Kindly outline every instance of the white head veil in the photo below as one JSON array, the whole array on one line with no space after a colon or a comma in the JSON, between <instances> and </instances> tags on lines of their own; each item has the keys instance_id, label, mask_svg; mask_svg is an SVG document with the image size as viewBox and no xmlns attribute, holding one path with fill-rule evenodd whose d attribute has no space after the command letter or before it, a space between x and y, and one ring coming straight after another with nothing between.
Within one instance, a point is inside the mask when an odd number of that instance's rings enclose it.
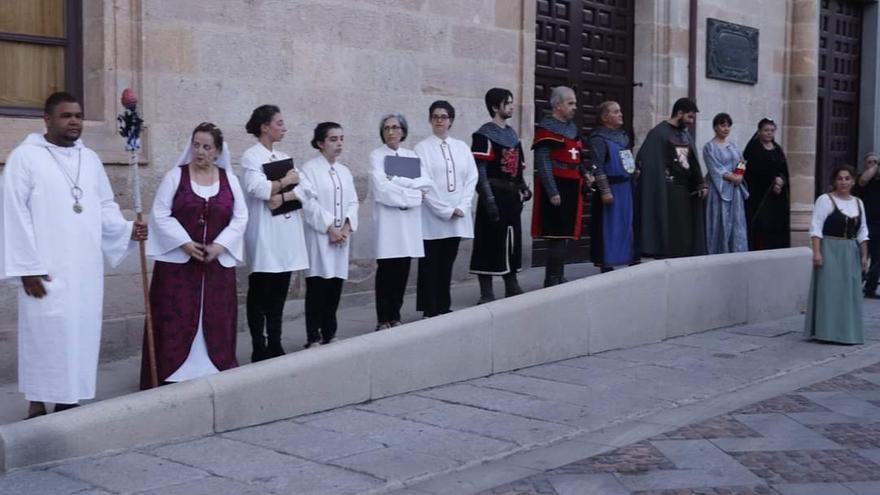
<instances>
[{"instance_id":1,"label":"white head veil","mask_svg":"<svg viewBox=\"0 0 880 495\"><path fill-rule=\"evenodd\" d=\"M228 145L224 139L224 142L221 150L215 158L214 164L220 168L230 170L231 168L231 154ZM192 156L192 142L190 140L177 161L174 167L178 167L191 162Z\"/></svg>"}]
</instances>

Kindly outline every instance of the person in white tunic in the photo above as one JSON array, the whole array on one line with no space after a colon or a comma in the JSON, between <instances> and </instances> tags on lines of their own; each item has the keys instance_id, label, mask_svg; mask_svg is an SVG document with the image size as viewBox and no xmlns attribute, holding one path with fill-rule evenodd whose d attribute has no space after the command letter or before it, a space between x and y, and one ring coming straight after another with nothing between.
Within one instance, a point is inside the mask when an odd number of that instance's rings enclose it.
<instances>
[{"instance_id":1,"label":"person in white tunic","mask_svg":"<svg viewBox=\"0 0 880 495\"><path fill-rule=\"evenodd\" d=\"M342 127L335 122L323 122L316 126L311 145L321 153L301 167L301 195L306 223L305 236L309 258L309 267L307 271L305 307L307 339L306 348L334 341L337 329L336 313L341 295L343 281L348 278L349 260L351 234L357 230L359 204L351 172L345 165L337 161L343 150L344 137Z\"/></svg>"},{"instance_id":2,"label":"person in white tunic","mask_svg":"<svg viewBox=\"0 0 880 495\"><path fill-rule=\"evenodd\" d=\"M422 233L425 255L419 262L417 292L417 308L426 317L449 313L451 309L450 288L453 268L461 238L473 238L473 224L472 207L478 175L475 160L469 146L463 142L448 135L455 117L454 107L448 101L438 100L429 107L429 117L433 134L420 142L413 148L422 161L422 176L430 179L433 185L425 198L425 206L422 210Z\"/></svg>"},{"instance_id":3,"label":"person in white tunic","mask_svg":"<svg viewBox=\"0 0 880 495\"><path fill-rule=\"evenodd\" d=\"M304 270L309 266L304 238L302 216L299 208L280 214L272 213L285 203L293 203L292 207L299 206L296 188L299 182L298 172L294 167L278 180L268 180L263 164L291 158L287 154L275 149L274 144L282 140L287 131L280 108L274 105L262 105L254 110L246 126L247 132L258 138L258 143L245 151L241 159L242 177L241 181L247 200L249 218L245 235L246 258L250 271L247 296L247 320L252 340L252 363L285 354L281 342L283 312L293 271Z\"/></svg>"},{"instance_id":4,"label":"person in white tunic","mask_svg":"<svg viewBox=\"0 0 880 495\"><path fill-rule=\"evenodd\" d=\"M412 258L420 258L424 256L422 237L422 215L421 208L422 200L431 186L431 182L423 176L413 178L387 175L385 168L385 158L391 156L419 158L414 152L399 146L408 135L408 122L402 114L387 114L380 119L379 132L384 144L370 153L371 173L371 183L374 202L373 209L374 235L377 263L375 287L377 322L376 331L401 325L400 309L403 303Z\"/></svg>"},{"instance_id":5,"label":"person in white tunic","mask_svg":"<svg viewBox=\"0 0 880 495\"><path fill-rule=\"evenodd\" d=\"M236 346L237 302L235 266L244 260L244 233L248 216L246 202L237 178L230 170L229 150L224 146L222 131L211 123L202 123L193 130L190 144L176 164L165 176L156 194L151 214L150 225L155 234L147 244L147 255L155 260L150 291L151 314L154 327L157 370L160 382L177 382L200 377L237 366L235 351ZM146 355L144 355L140 387L150 387Z\"/></svg>"},{"instance_id":6,"label":"person in white tunic","mask_svg":"<svg viewBox=\"0 0 880 495\"><path fill-rule=\"evenodd\" d=\"M73 407L80 401L94 398L102 324L104 259L114 266L120 263L135 240L147 239L147 225L126 221L121 214L100 158L80 140L83 124L82 109L75 96L63 92L51 94L44 106L45 135L31 134L8 156L2 177L0 198L0 276L19 278L22 284L18 291L18 387L30 403L28 418L46 414L45 402L55 403L55 412Z\"/></svg>"}]
</instances>

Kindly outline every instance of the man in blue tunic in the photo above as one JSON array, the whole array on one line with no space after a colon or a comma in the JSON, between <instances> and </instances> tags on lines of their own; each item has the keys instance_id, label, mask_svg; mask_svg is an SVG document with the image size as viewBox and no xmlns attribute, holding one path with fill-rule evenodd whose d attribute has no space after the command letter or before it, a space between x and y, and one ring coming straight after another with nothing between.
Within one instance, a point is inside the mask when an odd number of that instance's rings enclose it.
<instances>
[{"instance_id":1,"label":"man in blue tunic","mask_svg":"<svg viewBox=\"0 0 880 495\"><path fill-rule=\"evenodd\" d=\"M592 201L591 242L591 260L604 272L611 271L616 266L626 265L633 262L633 179L638 176L628 137L623 129L623 116L619 103L607 100L599 105L598 112L601 125L594 130L588 139L588 145L592 154L597 190Z\"/></svg>"}]
</instances>

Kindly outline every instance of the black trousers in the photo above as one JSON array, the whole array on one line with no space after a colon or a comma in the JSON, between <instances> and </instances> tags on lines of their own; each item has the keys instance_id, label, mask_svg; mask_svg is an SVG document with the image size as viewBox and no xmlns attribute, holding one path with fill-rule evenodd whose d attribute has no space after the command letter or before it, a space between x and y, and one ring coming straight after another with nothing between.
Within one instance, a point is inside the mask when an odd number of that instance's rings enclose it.
<instances>
[{"instance_id":1,"label":"black trousers","mask_svg":"<svg viewBox=\"0 0 880 495\"><path fill-rule=\"evenodd\" d=\"M255 348L265 346L266 338L280 342L282 330L282 318L291 278L292 272L269 273L265 272L254 272L249 275L249 282L246 305L246 313L248 325Z\"/></svg>"},{"instance_id":2,"label":"black trousers","mask_svg":"<svg viewBox=\"0 0 880 495\"><path fill-rule=\"evenodd\" d=\"M336 315L342 291L343 279L339 278L333 278L327 279L319 277L306 277L306 284L305 309L307 338L308 342L321 341L325 344L335 337L337 329L337 322Z\"/></svg>"},{"instance_id":3,"label":"black trousers","mask_svg":"<svg viewBox=\"0 0 880 495\"><path fill-rule=\"evenodd\" d=\"M417 300L417 310L422 311L425 316L429 317L451 312L451 300L450 289L453 267L458 251L460 237L448 238L424 241L425 257L420 259L418 269Z\"/></svg>"},{"instance_id":4,"label":"black trousers","mask_svg":"<svg viewBox=\"0 0 880 495\"><path fill-rule=\"evenodd\" d=\"M377 259L378 266L375 279L375 292L377 320L379 324L397 322L401 321L400 310L402 305L411 264L411 257Z\"/></svg>"},{"instance_id":5,"label":"black trousers","mask_svg":"<svg viewBox=\"0 0 880 495\"><path fill-rule=\"evenodd\" d=\"M872 294L876 292L878 285L878 279L880 279L880 238L875 240L874 234L880 235L880 227L873 227L869 224L869 234L868 249L870 260L870 266L865 276L865 281L864 292L867 294Z\"/></svg>"}]
</instances>

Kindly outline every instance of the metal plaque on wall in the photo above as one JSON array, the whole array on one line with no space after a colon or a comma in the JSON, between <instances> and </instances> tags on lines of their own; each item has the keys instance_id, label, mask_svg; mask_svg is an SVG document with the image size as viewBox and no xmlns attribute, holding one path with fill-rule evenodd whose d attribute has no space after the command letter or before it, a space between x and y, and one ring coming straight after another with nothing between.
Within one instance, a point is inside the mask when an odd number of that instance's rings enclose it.
<instances>
[{"instance_id":1,"label":"metal plaque on wall","mask_svg":"<svg viewBox=\"0 0 880 495\"><path fill-rule=\"evenodd\" d=\"M759 29L731 23L715 19L707 18L707 50L706 77L749 84L756 84L758 80Z\"/></svg>"}]
</instances>

